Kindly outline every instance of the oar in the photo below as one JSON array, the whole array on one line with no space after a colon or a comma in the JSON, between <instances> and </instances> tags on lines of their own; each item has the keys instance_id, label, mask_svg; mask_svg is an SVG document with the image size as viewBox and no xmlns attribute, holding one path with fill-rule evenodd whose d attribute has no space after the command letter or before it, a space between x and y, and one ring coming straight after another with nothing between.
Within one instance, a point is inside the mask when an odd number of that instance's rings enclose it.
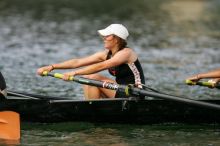
<instances>
[{"instance_id":1,"label":"oar","mask_svg":"<svg viewBox=\"0 0 220 146\"><path fill-rule=\"evenodd\" d=\"M20 138L20 118L18 113L10 111L2 111L4 112L0 112L0 139L13 140L19 140Z\"/></svg>"},{"instance_id":2,"label":"oar","mask_svg":"<svg viewBox=\"0 0 220 146\"><path fill-rule=\"evenodd\" d=\"M70 81L74 81L79 83L88 85L95 86L108 89L115 90L120 91L118 92L123 92L128 95L137 96L147 96L152 97L169 100L184 103L199 106L206 108L215 109L220 110L220 105L199 101L186 98L179 97L166 94L152 92L138 88L129 86L116 84L114 83L106 82L95 80L85 78L77 76L73 76L69 78ZM57 73L53 73L43 72L44 77L45 76L49 76L61 79L63 78L63 74Z\"/></svg>"},{"instance_id":3,"label":"oar","mask_svg":"<svg viewBox=\"0 0 220 146\"><path fill-rule=\"evenodd\" d=\"M197 81L199 82L194 82L190 80L186 80L185 83L189 85L196 85L203 86L211 88L215 88L220 89L220 84L218 84L215 86L213 86L213 83L209 82L205 82Z\"/></svg>"},{"instance_id":4,"label":"oar","mask_svg":"<svg viewBox=\"0 0 220 146\"><path fill-rule=\"evenodd\" d=\"M7 96L11 96L20 97L31 99L35 99L37 100L40 98L37 98L34 96L25 95L24 93L22 94L23 93L19 93L15 91L8 91L7 94Z\"/></svg>"},{"instance_id":5,"label":"oar","mask_svg":"<svg viewBox=\"0 0 220 146\"><path fill-rule=\"evenodd\" d=\"M56 100L71 99L69 98L65 98L55 97L51 97L35 94L26 93L14 91L8 91L7 94L8 96L12 96L25 98L29 99L42 100Z\"/></svg>"}]
</instances>

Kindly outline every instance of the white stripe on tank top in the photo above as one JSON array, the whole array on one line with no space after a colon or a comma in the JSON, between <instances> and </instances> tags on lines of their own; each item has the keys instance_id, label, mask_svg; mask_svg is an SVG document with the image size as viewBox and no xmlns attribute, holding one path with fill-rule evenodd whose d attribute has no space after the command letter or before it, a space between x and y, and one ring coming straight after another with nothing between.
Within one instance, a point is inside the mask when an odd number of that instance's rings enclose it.
<instances>
[{"instance_id":1,"label":"white stripe on tank top","mask_svg":"<svg viewBox=\"0 0 220 146\"><path fill-rule=\"evenodd\" d=\"M140 73L137 68L135 64L133 63L132 63L128 64L128 65L134 75L135 81L135 85L137 85L137 87L142 88L141 82Z\"/></svg>"}]
</instances>

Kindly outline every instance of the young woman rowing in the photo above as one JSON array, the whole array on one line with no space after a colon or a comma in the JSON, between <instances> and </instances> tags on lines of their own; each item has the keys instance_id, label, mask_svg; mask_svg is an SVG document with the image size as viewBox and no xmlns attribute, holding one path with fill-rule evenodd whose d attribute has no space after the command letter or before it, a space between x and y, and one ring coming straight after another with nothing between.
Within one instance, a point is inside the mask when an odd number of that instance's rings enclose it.
<instances>
[{"instance_id":1,"label":"young woman rowing","mask_svg":"<svg viewBox=\"0 0 220 146\"><path fill-rule=\"evenodd\" d=\"M111 24L111 25L102 30L98 30L98 33L103 37L104 46L106 50L98 52L90 56L82 58L76 59L72 59L61 63L49 65L38 69L37 72L41 76L44 70L49 72L55 69L71 69L77 69L70 72L64 73L63 79L67 81L70 76L82 75L87 78L104 81L121 84L135 84L137 87L142 88L142 86L145 82L144 74L140 63L137 54L132 49L127 47L127 43L126 40L129 34L127 28L120 24ZM96 87L87 85L83 85L84 94L87 99L96 98L121 98L126 97L126 95L115 91ZM111 75L115 76L115 80L106 77L99 74L97 72L107 69ZM78 67L84 67L77 70Z\"/></svg>"}]
</instances>

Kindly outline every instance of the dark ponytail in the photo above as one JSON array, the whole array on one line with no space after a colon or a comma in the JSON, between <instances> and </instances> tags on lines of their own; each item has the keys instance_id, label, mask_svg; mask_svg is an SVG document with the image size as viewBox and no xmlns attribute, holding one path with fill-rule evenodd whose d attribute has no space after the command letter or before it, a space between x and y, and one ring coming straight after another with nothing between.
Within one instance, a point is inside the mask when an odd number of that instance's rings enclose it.
<instances>
[{"instance_id":1,"label":"dark ponytail","mask_svg":"<svg viewBox=\"0 0 220 146\"><path fill-rule=\"evenodd\" d=\"M119 43L119 50L121 50L127 47L127 44L126 40L120 38Z\"/></svg>"},{"instance_id":2,"label":"dark ponytail","mask_svg":"<svg viewBox=\"0 0 220 146\"><path fill-rule=\"evenodd\" d=\"M127 43L126 40L123 39L117 36L114 37L117 38L119 50L121 50L127 47Z\"/></svg>"}]
</instances>

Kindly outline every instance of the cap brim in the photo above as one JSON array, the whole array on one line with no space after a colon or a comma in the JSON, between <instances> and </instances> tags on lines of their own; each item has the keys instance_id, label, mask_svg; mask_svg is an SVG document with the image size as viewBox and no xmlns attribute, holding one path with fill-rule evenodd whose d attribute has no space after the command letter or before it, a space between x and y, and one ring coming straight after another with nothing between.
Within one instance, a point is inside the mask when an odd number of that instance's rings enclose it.
<instances>
[{"instance_id":1,"label":"cap brim","mask_svg":"<svg viewBox=\"0 0 220 146\"><path fill-rule=\"evenodd\" d=\"M106 36L111 35L111 32L110 32L105 29L101 29L103 30L98 30L98 33L102 36Z\"/></svg>"}]
</instances>

